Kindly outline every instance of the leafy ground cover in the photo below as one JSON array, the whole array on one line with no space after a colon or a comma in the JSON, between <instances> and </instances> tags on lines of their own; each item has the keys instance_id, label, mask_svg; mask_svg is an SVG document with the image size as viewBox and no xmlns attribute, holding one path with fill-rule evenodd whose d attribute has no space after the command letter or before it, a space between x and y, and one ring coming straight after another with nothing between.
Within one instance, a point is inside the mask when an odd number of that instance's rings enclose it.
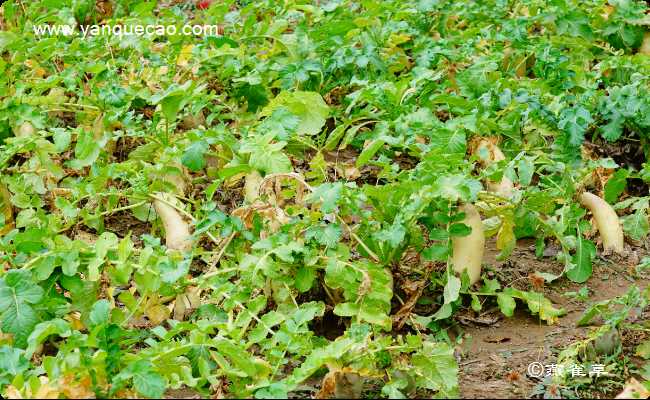
<instances>
[{"instance_id":1,"label":"leafy ground cover","mask_svg":"<svg viewBox=\"0 0 650 400\"><path fill-rule=\"evenodd\" d=\"M608 378L557 375L535 380L525 369L533 356L503 370L509 382L528 382L509 396L581 397L636 393L648 397L650 376L648 219L650 170L650 13L645 1L345 1L272 1L8 0L0 10L0 197L2 206L0 250L0 395L12 398L159 397L424 397L491 396L471 389L492 378L478 375L469 336L500 346L527 322L533 332L563 336L545 355L557 365L605 364ZM219 25L213 35L79 35L91 25L152 25L181 27L187 25ZM78 35L36 34L35 26L72 25ZM604 199L598 207L584 200L587 191ZM493 363L505 366L516 348ZM606 291L610 274L620 290ZM553 341L545 336L533 344L546 347Z\"/></svg>"}]
</instances>

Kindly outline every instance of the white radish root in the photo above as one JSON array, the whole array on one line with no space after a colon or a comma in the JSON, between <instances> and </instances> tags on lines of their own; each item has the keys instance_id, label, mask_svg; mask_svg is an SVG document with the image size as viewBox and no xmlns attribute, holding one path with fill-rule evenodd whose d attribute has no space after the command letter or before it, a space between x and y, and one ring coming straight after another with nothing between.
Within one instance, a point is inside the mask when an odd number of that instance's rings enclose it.
<instances>
[{"instance_id":1,"label":"white radish root","mask_svg":"<svg viewBox=\"0 0 650 400\"><path fill-rule=\"evenodd\" d=\"M174 163L170 165L176 168L180 171L178 172L169 172L165 173L156 171L151 174L150 178L153 180L159 180L166 183L172 188L172 192L176 195L182 195L186 192L188 185L188 180L186 170L182 164L178 163Z\"/></svg>"},{"instance_id":2,"label":"white radish root","mask_svg":"<svg viewBox=\"0 0 650 400\"><path fill-rule=\"evenodd\" d=\"M460 207L460 211L466 213L462 223L469 226L472 230L470 234L466 236L452 238L452 245L453 249L452 264L455 272L461 274L466 269L470 279L470 283L474 284L480 279L485 243L485 239L483 226L480 215L475 207L470 204L465 204Z\"/></svg>"},{"instance_id":3,"label":"white radish root","mask_svg":"<svg viewBox=\"0 0 650 400\"><path fill-rule=\"evenodd\" d=\"M639 49L639 54L650 55L650 31L644 34L644 36L642 44Z\"/></svg>"},{"instance_id":4,"label":"white radish root","mask_svg":"<svg viewBox=\"0 0 650 400\"><path fill-rule=\"evenodd\" d=\"M483 138L477 143L474 153L479 156L479 162L483 168L485 168L492 164L506 159L503 153L495 143L489 139ZM508 198L512 195L514 188L513 182L505 176L503 176L500 182L496 182L488 181L487 186L489 191L497 194L500 196ZM482 156L487 152L487 157Z\"/></svg>"},{"instance_id":5,"label":"white radish root","mask_svg":"<svg viewBox=\"0 0 650 400\"><path fill-rule=\"evenodd\" d=\"M498 146L489 139L483 138L478 143L476 147L476 152L479 156L479 161L484 168L495 162L505 160L505 156ZM482 156L482 153L486 151L488 153L487 158Z\"/></svg>"},{"instance_id":6,"label":"white radish root","mask_svg":"<svg viewBox=\"0 0 650 400\"><path fill-rule=\"evenodd\" d=\"M647 399L650 395L650 391L642 383L638 382L635 378L631 378L625 385L623 389L615 398L618 399Z\"/></svg>"},{"instance_id":7,"label":"white radish root","mask_svg":"<svg viewBox=\"0 0 650 400\"><path fill-rule=\"evenodd\" d=\"M29 137L34 135L36 131L34 127L31 123L26 121L21 124L16 131L15 134L16 137L23 138Z\"/></svg>"},{"instance_id":8,"label":"white radish root","mask_svg":"<svg viewBox=\"0 0 650 400\"><path fill-rule=\"evenodd\" d=\"M251 204L255 202L259 197L260 195L260 188L263 178L257 170L253 170L245 176L245 184L244 188L245 202Z\"/></svg>"},{"instance_id":9,"label":"white radish root","mask_svg":"<svg viewBox=\"0 0 650 400\"><path fill-rule=\"evenodd\" d=\"M512 195L513 191L513 185L512 181L508 178L504 176L500 182L493 182L491 181L487 183L488 191L496 194L502 197L508 198Z\"/></svg>"},{"instance_id":10,"label":"white radish root","mask_svg":"<svg viewBox=\"0 0 650 400\"><path fill-rule=\"evenodd\" d=\"M163 224L166 238L165 241L167 248L175 250L186 251L190 250L192 246L190 230L189 225L172 205L175 199L171 195L163 193L157 193L157 198L154 202L154 207Z\"/></svg>"},{"instance_id":11,"label":"white radish root","mask_svg":"<svg viewBox=\"0 0 650 400\"><path fill-rule=\"evenodd\" d=\"M580 204L588 209L593 215L597 228L602 240L605 253L615 252L620 254L624 252L624 236L622 227L618 216L613 208L603 199L589 192L583 192L579 198Z\"/></svg>"}]
</instances>

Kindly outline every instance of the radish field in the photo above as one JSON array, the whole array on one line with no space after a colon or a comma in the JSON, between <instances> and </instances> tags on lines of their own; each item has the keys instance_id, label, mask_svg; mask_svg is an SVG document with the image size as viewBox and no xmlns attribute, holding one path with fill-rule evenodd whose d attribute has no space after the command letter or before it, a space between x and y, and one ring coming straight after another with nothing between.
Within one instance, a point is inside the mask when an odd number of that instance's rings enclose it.
<instances>
[{"instance_id":1,"label":"radish field","mask_svg":"<svg viewBox=\"0 0 650 400\"><path fill-rule=\"evenodd\" d=\"M650 398L650 33L650 2L639 0L149 0L7 0L0 7L0 398Z\"/></svg>"}]
</instances>

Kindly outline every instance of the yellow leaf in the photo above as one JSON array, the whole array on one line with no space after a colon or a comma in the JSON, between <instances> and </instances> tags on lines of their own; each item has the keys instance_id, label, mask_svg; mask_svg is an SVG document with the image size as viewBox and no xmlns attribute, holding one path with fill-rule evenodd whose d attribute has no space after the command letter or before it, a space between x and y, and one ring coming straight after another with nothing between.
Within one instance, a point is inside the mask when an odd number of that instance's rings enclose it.
<instances>
[{"instance_id":1,"label":"yellow leaf","mask_svg":"<svg viewBox=\"0 0 650 400\"><path fill-rule=\"evenodd\" d=\"M158 296L153 296L147 301L145 309L145 313L152 325L158 325L170 317L171 312L168 308L161 304Z\"/></svg>"},{"instance_id":2,"label":"yellow leaf","mask_svg":"<svg viewBox=\"0 0 650 400\"><path fill-rule=\"evenodd\" d=\"M516 244L516 240L514 232L514 224L508 219L504 219L502 224L497 234L496 246L501 252L498 257L500 259L506 258L511 252L514 248Z\"/></svg>"},{"instance_id":3,"label":"yellow leaf","mask_svg":"<svg viewBox=\"0 0 650 400\"><path fill-rule=\"evenodd\" d=\"M388 42L387 42L389 47L394 47L407 42L411 40L411 36L407 34L403 33L392 33L389 37Z\"/></svg>"},{"instance_id":4,"label":"yellow leaf","mask_svg":"<svg viewBox=\"0 0 650 400\"><path fill-rule=\"evenodd\" d=\"M3 395L5 398L12 399L22 399L24 398L18 389L16 388L12 385L11 385L6 388L6 389Z\"/></svg>"},{"instance_id":5,"label":"yellow leaf","mask_svg":"<svg viewBox=\"0 0 650 400\"><path fill-rule=\"evenodd\" d=\"M176 64L181 67L185 67L189 64L189 60L192 55L192 50L194 46L195 45L186 45L182 47L182 48L177 59L177 60Z\"/></svg>"},{"instance_id":6,"label":"yellow leaf","mask_svg":"<svg viewBox=\"0 0 650 400\"><path fill-rule=\"evenodd\" d=\"M146 313L147 317L153 325L159 325L164 321L169 318L170 312L168 308L159 304L154 306L147 308Z\"/></svg>"},{"instance_id":7,"label":"yellow leaf","mask_svg":"<svg viewBox=\"0 0 650 400\"><path fill-rule=\"evenodd\" d=\"M373 24L376 20L368 17L358 17L353 20L353 21L356 26L361 28L373 25Z\"/></svg>"},{"instance_id":8,"label":"yellow leaf","mask_svg":"<svg viewBox=\"0 0 650 400\"><path fill-rule=\"evenodd\" d=\"M81 322L80 317L80 313L78 312L74 312L65 316L64 319L71 323L72 328L75 330L84 330L85 328L84 324Z\"/></svg>"},{"instance_id":9,"label":"yellow leaf","mask_svg":"<svg viewBox=\"0 0 650 400\"><path fill-rule=\"evenodd\" d=\"M91 380L89 376L86 376L81 379L77 379L73 374L67 374L59 380L65 398L74 399L82 399L93 398L95 395L91 388Z\"/></svg>"},{"instance_id":10,"label":"yellow leaf","mask_svg":"<svg viewBox=\"0 0 650 400\"><path fill-rule=\"evenodd\" d=\"M38 399L58 399L60 394L61 393L59 389L55 387L50 384L48 378L44 376L39 377L41 385L36 392L32 397Z\"/></svg>"},{"instance_id":11,"label":"yellow leaf","mask_svg":"<svg viewBox=\"0 0 650 400\"><path fill-rule=\"evenodd\" d=\"M0 207L4 216L4 224L0 228L0 236L5 234L12 230L14 226L13 213L11 202L11 195L7 189L4 185L0 184Z\"/></svg>"}]
</instances>

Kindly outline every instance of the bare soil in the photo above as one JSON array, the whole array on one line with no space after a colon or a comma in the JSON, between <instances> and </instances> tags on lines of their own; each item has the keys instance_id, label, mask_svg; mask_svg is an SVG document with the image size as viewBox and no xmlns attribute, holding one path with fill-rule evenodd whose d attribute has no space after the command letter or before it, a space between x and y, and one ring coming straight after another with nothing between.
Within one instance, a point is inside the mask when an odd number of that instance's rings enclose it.
<instances>
[{"instance_id":1,"label":"bare soil","mask_svg":"<svg viewBox=\"0 0 650 400\"><path fill-rule=\"evenodd\" d=\"M486 312L471 321L464 319L464 333L467 337L460 349L460 386L462 398L527 398L533 396L533 389L541 380L527 375L527 368L530 363L537 361L545 365L551 364L555 361L557 353L571 343L584 338L592 327L576 327L576 322L590 303L623 295L633 283L644 289L650 282L646 279L634 281L629 272L638 262L640 256L647 253L643 248L631 249L629 256L612 263L600 258L595 264L593 276L584 284L575 284L562 277L541 290L555 305L565 309L568 313L555 324L550 326L529 313L525 305L518 304L514 317L507 318L494 310ZM510 279L500 280L504 282L513 282L513 286L521 288L531 284L521 277L538 272L559 273L563 267L551 257L536 258L531 242L522 240L508 262L503 263L496 260L496 251L487 251L483 262L494 269L494 273L500 277L511 273ZM633 352L634 346L640 339L629 332L622 332L624 350ZM567 292L576 292L583 286L590 288L590 297L585 303L564 294ZM603 393L593 392L593 396L607 398L615 394L604 388ZM553 253L552 249L546 253Z\"/></svg>"}]
</instances>

